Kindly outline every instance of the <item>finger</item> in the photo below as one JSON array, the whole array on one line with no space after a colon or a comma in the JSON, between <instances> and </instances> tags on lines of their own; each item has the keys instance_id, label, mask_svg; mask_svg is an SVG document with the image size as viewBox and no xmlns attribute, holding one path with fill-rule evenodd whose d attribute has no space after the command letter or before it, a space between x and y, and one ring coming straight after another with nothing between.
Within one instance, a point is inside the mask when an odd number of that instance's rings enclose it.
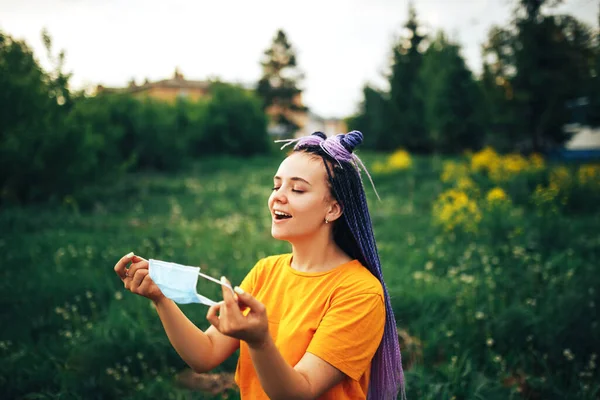
<instances>
[{"instance_id":1,"label":"finger","mask_svg":"<svg viewBox=\"0 0 600 400\"><path fill-rule=\"evenodd\" d=\"M235 304L236 304L236 302L233 296L233 294L230 288L231 286L230 282L223 276L222 278L221 276L222 288L223 300L227 306L231 306ZM229 285L227 286L224 285Z\"/></svg>"},{"instance_id":2,"label":"finger","mask_svg":"<svg viewBox=\"0 0 600 400\"><path fill-rule=\"evenodd\" d=\"M223 303L217 303L209 308L206 318L218 331L220 323L218 313Z\"/></svg>"},{"instance_id":3,"label":"finger","mask_svg":"<svg viewBox=\"0 0 600 400\"><path fill-rule=\"evenodd\" d=\"M125 289L129 290L131 285L132 277L126 276L128 277L123 278L122 280L124 284Z\"/></svg>"},{"instance_id":4,"label":"finger","mask_svg":"<svg viewBox=\"0 0 600 400\"><path fill-rule=\"evenodd\" d=\"M136 271L132 278L132 280L130 286L130 290L135 293L139 288L140 285L144 279L148 274L148 270L146 269L141 269Z\"/></svg>"},{"instance_id":5,"label":"finger","mask_svg":"<svg viewBox=\"0 0 600 400\"><path fill-rule=\"evenodd\" d=\"M147 272L143 278L143 279L138 288L139 291L144 293L148 291L149 290L151 285L154 283L148 273ZM144 271L142 270L143 271L138 271L140 272Z\"/></svg>"},{"instance_id":6,"label":"finger","mask_svg":"<svg viewBox=\"0 0 600 400\"><path fill-rule=\"evenodd\" d=\"M265 311L265 306L251 295L239 287L235 286L234 290L239 297L240 303L248 307L255 312L261 312L261 313Z\"/></svg>"},{"instance_id":7,"label":"finger","mask_svg":"<svg viewBox=\"0 0 600 400\"><path fill-rule=\"evenodd\" d=\"M148 261L144 260L143 261L133 261L131 265L126 273L127 276L133 277L136 273L137 271L141 269L146 269L146 271L149 267ZM135 260L135 256L134 259Z\"/></svg>"},{"instance_id":8,"label":"finger","mask_svg":"<svg viewBox=\"0 0 600 400\"><path fill-rule=\"evenodd\" d=\"M234 292L234 299L236 302L241 312L245 311L248 308L239 297L236 292L235 294Z\"/></svg>"},{"instance_id":9,"label":"finger","mask_svg":"<svg viewBox=\"0 0 600 400\"><path fill-rule=\"evenodd\" d=\"M131 252L121 258L116 264L114 268L114 270L121 279L124 279L126 276L126 267L127 265L131 260L134 256L133 252Z\"/></svg>"},{"instance_id":10,"label":"finger","mask_svg":"<svg viewBox=\"0 0 600 400\"><path fill-rule=\"evenodd\" d=\"M134 255L132 259L132 261L136 263L142 261L147 261L147 260L141 257L142 256Z\"/></svg>"}]
</instances>

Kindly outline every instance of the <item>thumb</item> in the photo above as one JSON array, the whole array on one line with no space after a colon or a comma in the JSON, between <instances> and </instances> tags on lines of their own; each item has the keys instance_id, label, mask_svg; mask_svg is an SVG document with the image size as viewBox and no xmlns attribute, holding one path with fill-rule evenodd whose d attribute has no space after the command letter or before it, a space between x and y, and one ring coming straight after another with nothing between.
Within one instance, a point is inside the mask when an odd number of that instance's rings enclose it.
<instances>
[{"instance_id":1,"label":"thumb","mask_svg":"<svg viewBox=\"0 0 600 400\"><path fill-rule=\"evenodd\" d=\"M264 311L264 305L259 301L239 287L237 286L233 289L238 296L240 301L249 308L253 311L260 312Z\"/></svg>"}]
</instances>

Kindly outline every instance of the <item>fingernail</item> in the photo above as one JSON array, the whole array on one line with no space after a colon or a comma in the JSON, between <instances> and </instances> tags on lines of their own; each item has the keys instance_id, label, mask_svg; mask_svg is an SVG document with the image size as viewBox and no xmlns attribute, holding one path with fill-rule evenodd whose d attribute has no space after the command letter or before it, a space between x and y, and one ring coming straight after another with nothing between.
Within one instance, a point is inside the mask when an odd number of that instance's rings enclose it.
<instances>
[{"instance_id":1,"label":"fingernail","mask_svg":"<svg viewBox=\"0 0 600 400\"><path fill-rule=\"evenodd\" d=\"M220 279L221 283L225 283L226 285L227 281L227 280L225 276L222 276Z\"/></svg>"},{"instance_id":2,"label":"fingernail","mask_svg":"<svg viewBox=\"0 0 600 400\"><path fill-rule=\"evenodd\" d=\"M132 252L129 253L125 256L128 258L132 258L134 255L134 253Z\"/></svg>"},{"instance_id":3,"label":"fingernail","mask_svg":"<svg viewBox=\"0 0 600 400\"><path fill-rule=\"evenodd\" d=\"M239 294L240 294L240 295L245 293L244 290L237 286L234 289L235 292Z\"/></svg>"}]
</instances>

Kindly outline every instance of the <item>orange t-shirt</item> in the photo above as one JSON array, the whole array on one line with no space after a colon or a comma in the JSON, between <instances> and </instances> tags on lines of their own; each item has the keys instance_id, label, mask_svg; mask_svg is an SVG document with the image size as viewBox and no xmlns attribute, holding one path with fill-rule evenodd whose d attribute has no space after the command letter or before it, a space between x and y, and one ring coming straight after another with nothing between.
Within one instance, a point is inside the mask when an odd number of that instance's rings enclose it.
<instances>
[{"instance_id":1,"label":"orange t-shirt","mask_svg":"<svg viewBox=\"0 0 600 400\"><path fill-rule=\"evenodd\" d=\"M336 367L346 375L344 380L325 393L320 399L366 399L368 389L371 361L383 336L386 315L382 284L356 259L325 272L307 273L294 270L291 266L292 254L266 257L259 261L246 277L240 286L266 306L270 333L279 351L289 365L295 366L307 351ZM247 344L241 340L239 357L235 378L240 390L242 399L269 399L262 388L252 362Z\"/></svg>"}]
</instances>

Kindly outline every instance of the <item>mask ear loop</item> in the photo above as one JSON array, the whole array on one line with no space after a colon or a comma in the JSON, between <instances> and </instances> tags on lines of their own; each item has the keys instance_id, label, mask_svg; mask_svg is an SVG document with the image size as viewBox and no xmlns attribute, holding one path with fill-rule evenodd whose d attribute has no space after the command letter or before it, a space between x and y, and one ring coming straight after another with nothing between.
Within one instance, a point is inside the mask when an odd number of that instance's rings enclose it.
<instances>
[{"instance_id":1,"label":"mask ear loop","mask_svg":"<svg viewBox=\"0 0 600 400\"><path fill-rule=\"evenodd\" d=\"M208 280L212 281L228 288L234 293L233 288L232 289L231 285L227 284L208 275L198 272L198 275Z\"/></svg>"}]
</instances>

